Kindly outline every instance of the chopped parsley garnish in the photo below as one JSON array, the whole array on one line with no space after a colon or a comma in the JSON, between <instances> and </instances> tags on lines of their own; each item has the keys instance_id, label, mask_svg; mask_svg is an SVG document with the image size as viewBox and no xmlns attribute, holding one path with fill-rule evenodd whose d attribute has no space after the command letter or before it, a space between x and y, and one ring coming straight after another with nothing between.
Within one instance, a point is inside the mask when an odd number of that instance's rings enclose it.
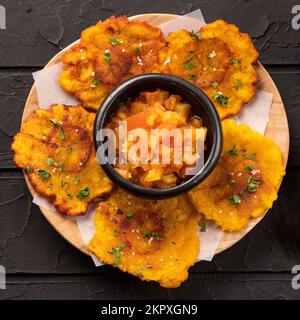
<instances>
[{"instance_id":1,"label":"chopped parsley garnish","mask_svg":"<svg viewBox=\"0 0 300 320\"><path fill-rule=\"evenodd\" d=\"M206 225L205 221L200 221L199 223L201 233L202 232L206 232Z\"/></svg>"},{"instance_id":2,"label":"chopped parsley garnish","mask_svg":"<svg viewBox=\"0 0 300 320\"><path fill-rule=\"evenodd\" d=\"M162 241L163 239L163 237L159 235L156 235L156 240L158 241Z\"/></svg>"},{"instance_id":3,"label":"chopped parsley garnish","mask_svg":"<svg viewBox=\"0 0 300 320\"><path fill-rule=\"evenodd\" d=\"M127 219L131 220L134 219L134 215L135 216L133 212L129 212L127 215Z\"/></svg>"},{"instance_id":4,"label":"chopped parsley garnish","mask_svg":"<svg viewBox=\"0 0 300 320\"><path fill-rule=\"evenodd\" d=\"M229 199L230 203L233 204L240 204L242 199L241 194L236 194L232 195Z\"/></svg>"},{"instance_id":5,"label":"chopped parsley garnish","mask_svg":"<svg viewBox=\"0 0 300 320\"><path fill-rule=\"evenodd\" d=\"M223 93L217 93L214 98L216 102L217 102L221 105L227 105L230 99L222 94Z\"/></svg>"},{"instance_id":6,"label":"chopped parsley garnish","mask_svg":"<svg viewBox=\"0 0 300 320\"><path fill-rule=\"evenodd\" d=\"M63 187L69 183L63 180L61 180L61 188L65 188Z\"/></svg>"},{"instance_id":7,"label":"chopped parsley garnish","mask_svg":"<svg viewBox=\"0 0 300 320\"><path fill-rule=\"evenodd\" d=\"M52 177L51 173L50 173L45 170L40 169L40 170L37 171L40 176L41 176L42 180L48 180Z\"/></svg>"},{"instance_id":8,"label":"chopped parsley garnish","mask_svg":"<svg viewBox=\"0 0 300 320\"><path fill-rule=\"evenodd\" d=\"M257 190L257 188L261 182L259 181L261 180L255 179L255 177L251 175L248 179L247 182L248 186L247 187L248 192L251 193L255 193Z\"/></svg>"},{"instance_id":9,"label":"chopped parsley garnish","mask_svg":"<svg viewBox=\"0 0 300 320\"><path fill-rule=\"evenodd\" d=\"M124 247L124 244L120 244L117 248L112 248L112 253L114 254L115 260L114 258L114 263L112 263L116 266L119 265L121 258L121 256L120 251L124 249L125 245Z\"/></svg>"},{"instance_id":10,"label":"chopped parsley garnish","mask_svg":"<svg viewBox=\"0 0 300 320\"><path fill-rule=\"evenodd\" d=\"M96 88L99 84L100 83L100 79L94 79L91 83L90 87L92 88Z\"/></svg>"},{"instance_id":11,"label":"chopped parsley garnish","mask_svg":"<svg viewBox=\"0 0 300 320\"><path fill-rule=\"evenodd\" d=\"M66 139L65 138L65 133L63 127L60 127L60 135L62 140Z\"/></svg>"},{"instance_id":12,"label":"chopped parsley garnish","mask_svg":"<svg viewBox=\"0 0 300 320\"><path fill-rule=\"evenodd\" d=\"M77 195L76 197L81 200L82 200L89 196L90 194L90 188L88 187L84 187L86 188L81 189Z\"/></svg>"},{"instance_id":13,"label":"chopped parsley garnish","mask_svg":"<svg viewBox=\"0 0 300 320\"><path fill-rule=\"evenodd\" d=\"M197 32L196 34L197 38L201 41L205 41L204 40L203 36L201 32Z\"/></svg>"},{"instance_id":14,"label":"chopped parsley garnish","mask_svg":"<svg viewBox=\"0 0 300 320\"><path fill-rule=\"evenodd\" d=\"M66 165L62 164L59 166L62 171L64 171L65 170L65 166Z\"/></svg>"},{"instance_id":15,"label":"chopped parsley garnish","mask_svg":"<svg viewBox=\"0 0 300 320\"><path fill-rule=\"evenodd\" d=\"M246 154L242 155L243 157L243 158L251 160L252 159L256 159L256 153L252 153L254 154Z\"/></svg>"},{"instance_id":16,"label":"chopped parsley garnish","mask_svg":"<svg viewBox=\"0 0 300 320\"><path fill-rule=\"evenodd\" d=\"M56 119L53 118L49 120L55 127L60 127L60 125Z\"/></svg>"},{"instance_id":17,"label":"chopped parsley garnish","mask_svg":"<svg viewBox=\"0 0 300 320\"><path fill-rule=\"evenodd\" d=\"M194 32L192 29L191 33L191 37L193 41L197 38L196 37Z\"/></svg>"},{"instance_id":18,"label":"chopped parsley garnish","mask_svg":"<svg viewBox=\"0 0 300 320\"><path fill-rule=\"evenodd\" d=\"M194 74L189 74L188 77L190 80L196 80L197 78L198 77Z\"/></svg>"},{"instance_id":19,"label":"chopped parsley garnish","mask_svg":"<svg viewBox=\"0 0 300 320\"><path fill-rule=\"evenodd\" d=\"M80 178L78 176L76 179L75 177L74 183L77 184L80 182Z\"/></svg>"},{"instance_id":20,"label":"chopped parsley garnish","mask_svg":"<svg viewBox=\"0 0 300 320\"><path fill-rule=\"evenodd\" d=\"M146 265L148 269L151 269L152 267L152 265L148 263L146 264L148 265Z\"/></svg>"},{"instance_id":21,"label":"chopped parsley garnish","mask_svg":"<svg viewBox=\"0 0 300 320\"><path fill-rule=\"evenodd\" d=\"M242 88L243 86L243 82L242 81L238 79L237 81L236 79L235 89L238 90Z\"/></svg>"},{"instance_id":22,"label":"chopped parsley garnish","mask_svg":"<svg viewBox=\"0 0 300 320\"><path fill-rule=\"evenodd\" d=\"M108 51L104 53L104 59L107 63L111 62L111 60L110 51L109 53Z\"/></svg>"},{"instance_id":23,"label":"chopped parsley garnish","mask_svg":"<svg viewBox=\"0 0 300 320\"><path fill-rule=\"evenodd\" d=\"M245 167L246 170L251 172L252 171L256 169L252 166L250 165Z\"/></svg>"},{"instance_id":24,"label":"chopped parsley garnish","mask_svg":"<svg viewBox=\"0 0 300 320\"><path fill-rule=\"evenodd\" d=\"M141 53L140 52L140 48L136 47L135 49L134 47L134 52L137 54Z\"/></svg>"},{"instance_id":25,"label":"chopped parsley garnish","mask_svg":"<svg viewBox=\"0 0 300 320\"><path fill-rule=\"evenodd\" d=\"M62 140L66 139L65 138L64 130L62 126L56 119L53 118L49 120L55 127L60 128L60 135Z\"/></svg>"},{"instance_id":26,"label":"chopped parsley garnish","mask_svg":"<svg viewBox=\"0 0 300 320\"><path fill-rule=\"evenodd\" d=\"M218 86L220 84L216 81L212 83L211 85L215 90Z\"/></svg>"},{"instance_id":27,"label":"chopped parsley garnish","mask_svg":"<svg viewBox=\"0 0 300 320\"><path fill-rule=\"evenodd\" d=\"M237 150L235 146L233 146L233 148L225 152L231 155L237 156L238 154L239 156L239 151Z\"/></svg>"},{"instance_id":28,"label":"chopped parsley garnish","mask_svg":"<svg viewBox=\"0 0 300 320\"><path fill-rule=\"evenodd\" d=\"M69 154L71 154L73 150L73 148L72 147L68 147L67 149L66 147L66 152Z\"/></svg>"},{"instance_id":29,"label":"chopped parsley garnish","mask_svg":"<svg viewBox=\"0 0 300 320\"><path fill-rule=\"evenodd\" d=\"M45 161L46 163L52 166L57 167L58 167L58 163L56 161L55 162L53 158L47 158Z\"/></svg>"},{"instance_id":30,"label":"chopped parsley garnish","mask_svg":"<svg viewBox=\"0 0 300 320\"><path fill-rule=\"evenodd\" d=\"M186 60L183 64L183 65L185 69L190 70L194 68L196 63L191 59Z\"/></svg>"},{"instance_id":31,"label":"chopped parsley garnish","mask_svg":"<svg viewBox=\"0 0 300 320\"><path fill-rule=\"evenodd\" d=\"M232 58L230 62L230 64L234 65L239 64L241 64L241 59L233 58Z\"/></svg>"},{"instance_id":32,"label":"chopped parsley garnish","mask_svg":"<svg viewBox=\"0 0 300 320\"><path fill-rule=\"evenodd\" d=\"M120 230L116 229L114 231L114 236L117 237L119 236L119 231Z\"/></svg>"},{"instance_id":33,"label":"chopped parsley garnish","mask_svg":"<svg viewBox=\"0 0 300 320\"><path fill-rule=\"evenodd\" d=\"M144 235L145 237L149 239L153 237L153 235L154 235L152 231L147 231Z\"/></svg>"},{"instance_id":34,"label":"chopped parsley garnish","mask_svg":"<svg viewBox=\"0 0 300 320\"><path fill-rule=\"evenodd\" d=\"M193 50L189 50L188 53L190 54L194 54L196 52Z\"/></svg>"},{"instance_id":35,"label":"chopped parsley garnish","mask_svg":"<svg viewBox=\"0 0 300 320\"><path fill-rule=\"evenodd\" d=\"M68 193L67 196L69 199L73 199L73 197L71 193Z\"/></svg>"},{"instance_id":36,"label":"chopped parsley garnish","mask_svg":"<svg viewBox=\"0 0 300 320\"><path fill-rule=\"evenodd\" d=\"M111 38L110 41L111 45L115 46L116 45L122 44L124 42L120 39L114 38Z\"/></svg>"},{"instance_id":37,"label":"chopped parsley garnish","mask_svg":"<svg viewBox=\"0 0 300 320\"><path fill-rule=\"evenodd\" d=\"M46 138L46 133L45 132L41 132L42 138L44 141Z\"/></svg>"}]
</instances>

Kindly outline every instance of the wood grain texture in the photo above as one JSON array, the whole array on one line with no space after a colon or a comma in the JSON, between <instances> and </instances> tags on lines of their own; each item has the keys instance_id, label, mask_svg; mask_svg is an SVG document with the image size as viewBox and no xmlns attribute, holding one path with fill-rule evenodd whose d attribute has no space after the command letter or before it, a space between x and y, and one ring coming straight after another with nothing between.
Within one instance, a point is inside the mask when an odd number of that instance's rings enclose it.
<instances>
[{"instance_id":1,"label":"wood grain texture","mask_svg":"<svg viewBox=\"0 0 300 320\"><path fill-rule=\"evenodd\" d=\"M164 13L172 13L182 15L199 8L203 11L206 21L210 22L220 18L240 26L241 30L250 34L261 55L260 61L265 64L287 65L300 63L300 41L299 32L290 27L292 17L291 10L294 5L299 4L299 0L274 0L270 1L254 0L241 0L237 1L229 0L139 0L89 0L32 0L28 1L10 0L1 2L7 9L7 30L0 30L0 67L23 67L27 66L42 67L57 53L70 43L78 39L82 30L101 19L105 19L112 15L124 15L131 16L141 13L159 12Z\"/></svg>"},{"instance_id":2,"label":"wood grain texture","mask_svg":"<svg viewBox=\"0 0 300 320\"><path fill-rule=\"evenodd\" d=\"M279 93L272 79L262 65L259 62L256 68L259 75L260 80L258 85L258 89L273 93L274 97L270 113L270 116L265 135L273 140L278 145L282 152L284 166L286 166L288 157L289 147L289 130L285 110ZM43 214L50 223L64 238L81 251L88 254L86 247L83 242L77 226L75 222L66 218L58 213L55 213L43 208L40 208ZM260 222L263 217L263 216L251 220L247 228L241 232L237 233L224 233L217 249L217 253L220 253L233 245L246 235L256 224ZM174 15L160 14L145 14L132 17L133 20L139 20L146 21L155 26L174 18ZM38 101L36 88L34 84L28 96L23 115L23 120L27 118L32 112L38 108ZM50 60L46 67L50 66L59 62L64 51L65 51L75 44L73 43ZM26 179L28 186L34 197L35 193L27 178Z\"/></svg>"}]
</instances>

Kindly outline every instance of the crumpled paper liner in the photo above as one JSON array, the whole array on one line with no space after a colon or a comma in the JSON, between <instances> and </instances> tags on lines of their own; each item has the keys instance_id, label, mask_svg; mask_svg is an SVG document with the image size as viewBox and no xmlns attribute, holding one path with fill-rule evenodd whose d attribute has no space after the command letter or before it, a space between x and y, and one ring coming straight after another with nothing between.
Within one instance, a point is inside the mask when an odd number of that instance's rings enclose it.
<instances>
[{"instance_id":1,"label":"crumpled paper liner","mask_svg":"<svg viewBox=\"0 0 300 320\"><path fill-rule=\"evenodd\" d=\"M60 74L62 70L62 64L60 63L46 68L33 74L37 90L40 108L47 109L53 104L57 103L69 105L76 105L80 103L77 100L65 92L59 85L58 80ZM244 106L241 113L233 118L240 124L246 124L254 130L262 134L264 134L269 117L269 113L273 98L273 94L259 90L251 102ZM223 232L221 229L211 222L206 222L206 232L199 232L200 244L200 250L197 261L204 260L211 261L214 256ZM200 9L174 19L160 25L165 37L171 32L181 29L185 29L191 31L195 31L205 24L205 20ZM95 231L93 219L96 210L92 210L84 217L71 218L76 220L79 229L84 243L87 245L93 236ZM53 205L46 199L36 195L32 201L39 206L47 209L51 211L55 211ZM103 265L93 254L91 256L96 266Z\"/></svg>"}]
</instances>

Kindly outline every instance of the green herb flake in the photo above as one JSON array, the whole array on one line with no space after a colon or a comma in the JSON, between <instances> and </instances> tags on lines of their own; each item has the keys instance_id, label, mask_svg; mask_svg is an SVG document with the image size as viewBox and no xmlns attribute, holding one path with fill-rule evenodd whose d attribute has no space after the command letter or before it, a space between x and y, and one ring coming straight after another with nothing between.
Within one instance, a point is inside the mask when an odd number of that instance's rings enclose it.
<instances>
[{"instance_id":1,"label":"green herb flake","mask_svg":"<svg viewBox=\"0 0 300 320\"><path fill-rule=\"evenodd\" d=\"M59 166L62 171L64 171L65 170L65 166L66 165L62 164Z\"/></svg>"},{"instance_id":2,"label":"green herb flake","mask_svg":"<svg viewBox=\"0 0 300 320\"><path fill-rule=\"evenodd\" d=\"M46 163L52 166L57 167L58 167L58 163L56 161L55 162L53 158L47 158L45 161Z\"/></svg>"},{"instance_id":3,"label":"green herb flake","mask_svg":"<svg viewBox=\"0 0 300 320\"><path fill-rule=\"evenodd\" d=\"M111 45L115 46L116 45L122 44L124 42L120 39L114 38L111 38L110 41Z\"/></svg>"},{"instance_id":4,"label":"green herb flake","mask_svg":"<svg viewBox=\"0 0 300 320\"><path fill-rule=\"evenodd\" d=\"M112 263L116 266L119 265L121 258L121 256L120 251L124 249L125 245L124 247L124 244L120 244L117 248L112 248L112 253L114 254L115 260L114 258L114 263Z\"/></svg>"},{"instance_id":5,"label":"green herb flake","mask_svg":"<svg viewBox=\"0 0 300 320\"><path fill-rule=\"evenodd\" d=\"M127 219L131 220L134 219L135 214L133 212L129 212L127 215Z\"/></svg>"},{"instance_id":6,"label":"green herb flake","mask_svg":"<svg viewBox=\"0 0 300 320\"><path fill-rule=\"evenodd\" d=\"M239 194L235 194L233 195L229 198L229 202L232 204L240 204L242 199L241 195Z\"/></svg>"},{"instance_id":7,"label":"green herb flake","mask_svg":"<svg viewBox=\"0 0 300 320\"><path fill-rule=\"evenodd\" d=\"M65 133L63 127L60 127L60 136L63 141L65 138Z\"/></svg>"},{"instance_id":8,"label":"green herb flake","mask_svg":"<svg viewBox=\"0 0 300 320\"><path fill-rule=\"evenodd\" d=\"M241 59L233 58L232 58L230 62L230 64L234 65L241 64Z\"/></svg>"},{"instance_id":9,"label":"green herb flake","mask_svg":"<svg viewBox=\"0 0 300 320\"><path fill-rule=\"evenodd\" d=\"M90 87L94 89L100 84L100 79L94 79L91 83Z\"/></svg>"},{"instance_id":10,"label":"green herb flake","mask_svg":"<svg viewBox=\"0 0 300 320\"><path fill-rule=\"evenodd\" d=\"M251 177L250 175L247 181L247 185L248 183L247 189L249 193L255 193L257 190L257 188L261 182L260 181L260 180L255 179L255 177L251 175Z\"/></svg>"},{"instance_id":11,"label":"green herb flake","mask_svg":"<svg viewBox=\"0 0 300 320\"><path fill-rule=\"evenodd\" d=\"M40 170L37 171L40 176L41 176L42 180L48 180L52 177L51 173L50 173L45 170L40 169Z\"/></svg>"},{"instance_id":12,"label":"green herb flake","mask_svg":"<svg viewBox=\"0 0 300 320\"><path fill-rule=\"evenodd\" d=\"M252 171L256 169L252 166L250 165L248 166L246 166L245 169L246 170L251 172Z\"/></svg>"},{"instance_id":13,"label":"green herb flake","mask_svg":"<svg viewBox=\"0 0 300 320\"><path fill-rule=\"evenodd\" d=\"M140 48L136 47L135 49L134 47L134 52L137 54L141 53L140 52Z\"/></svg>"},{"instance_id":14,"label":"green herb flake","mask_svg":"<svg viewBox=\"0 0 300 320\"><path fill-rule=\"evenodd\" d=\"M69 183L63 180L61 180L61 188L65 188L63 187L67 185Z\"/></svg>"},{"instance_id":15,"label":"green herb flake","mask_svg":"<svg viewBox=\"0 0 300 320\"><path fill-rule=\"evenodd\" d=\"M68 147L67 149L66 147L66 152L69 154L71 154L73 150L73 148L72 147Z\"/></svg>"},{"instance_id":16,"label":"green herb flake","mask_svg":"<svg viewBox=\"0 0 300 320\"><path fill-rule=\"evenodd\" d=\"M191 37L193 41L197 38L196 37L194 32L192 29L191 33Z\"/></svg>"},{"instance_id":17,"label":"green herb flake","mask_svg":"<svg viewBox=\"0 0 300 320\"><path fill-rule=\"evenodd\" d=\"M219 92L215 95L214 100L221 105L226 105L228 104L230 99L222 94L222 93Z\"/></svg>"},{"instance_id":18,"label":"green herb flake","mask_svg":"<svg viewBox=\"0 0 300 320\"><path fill-rule=\"evenodd\" d=\"M74 184L76 184L80 183L80 178L78 177L76 177L74 181Z\"/></svg>"},{"instance_id":19,"label":"green herb flake","mask_svg":"<svg viewBox=\"0 0 300 320\"><path fill-rule=\"evenodd\" d=\"M76 197L80 200L82 200L86 198L90 195L90 188L88 187L84 187L86 188L81 189L77 195Z\"/></svg>"},{"instance_id":20,"label":"green herb flake","mask_svg":"<svg viewBox=\"0 0 300 320\"><path fill-rule=\"evenodd\" d=\"M205 221L200 221L199 224L200 228L200 232L206 232L206 225Z\"/></svg>"},{"instance_id":21,"label":"green herb flake","mask_svg":"<svg viewBox=\"0 0 300 320\"><path fill-rule=\"evenodd\" d=\"M190 54L194 54L196 52L193 50L189 50L188 53Z\"/></svg>"},{"instance_id":22,"label":"green herb flake","mask_svg":"<svg viewBox=\"0 0 300 320\"><path fill-rule=\"evenodd\" d=\"M117 237L119 236L119 231L120 230L116 229L114 231L114 236Z\"/></svg>"},{"instance_id":23,"label":"green herb flake","mask_svg":"<svg viewBox=\"0 0 300 320\"><path fill-rule=\"evenodd\" d=\"M46 138L46 133L45 132L41 132L42 138L44 141Z\"/></svg>"},{"instance_id":24,"label":"green herb flake","mask_svg":"<svg viewBox=\"0 0 300 320\"><path fill-rule=\"evenodd\" d=\"M193 59L190 59L186 60L183 64L184 68L188 70L190 70L194 68L196 64L195 61L191 60Z\"/></svg>"},{"instance_id":25,"label":"green herb flake","mask_svg":"<svg viewBox=\"0 0 300 320\"><path fill-rule=\"evenodd\" d=\"M111 59L110 52L108 51L104 53L104 59L107 63L111 62Z\"/></svg>"},{"instance_id":26,"label":"green herb flake","mask_svg":"<svg viewBox=\"0 0 300 320\"><path fill-rule=\"evenodd\" d=\"M219 83L216 81L211 84L212 88L216 89L218 87Z\"/></svg>"},{"instance_id":27,"label":"green herb flake","mask_svg":"<svg viewBox=\"0 0 300 320\"><path fill-rule=\"evenodd\" d=\"M188 77L190 80L196 80L197 78L198 77L194 74L189 74Z\"/></svg>"},{"instance_id":28,"label":"green herb flake","mask_svg":"<svg viewBox=\"0 0 300 320\"><path fill-rule=\"evenodd\" d=\"M243 86L243 82L242 81L238 79L237 81L236 79L235 89L238 90L242 88Z\"/></svg>"},{"instance_id":29,"label":"green herb flake","mask_svg":"<svg viewBox=\"0 0 300 320\"><path fill-rule=\"evenodd\" d=\"M60 127L60 125L56 119L53 118L49 120L55 127Z\"/></svg>"},{"instance_id":30,"label":"green herb flake","mask_svg":"<svg viewBox=\"0 0 300 320\"><path fill-rule=\"evenodd\" d=\"M73 195L70 193L68 193L67 196L71 201L73 199Z\"/></svg>"},{"instance_id":31,"label":"green herb flake","mask_svg":"<svg viewBox=\"0 0 300 320\"><path fill-rule=\"evenodd\" d=\"M201 42L205 40L204 39L203 36L201 32L197 32L196 35L197 37Z\"/></svg>"},{"instance_id":32,"label":"green herb flake","mask_svg":"<svg viewBox=\"0 0 300 320\"><path fill-rule=\"evenodd\" d=\"M256 153L251 153L253 154L245 154L244 153L243 158L251 160L256 159Z\"/></svg>"},{"instance_id":33,"label":"green herb flake","mask_svg":"<svg viewBox=\"0 0 300 320\"><path fill-rule=\"evenodd\" d=\"M145 237L149 239L153 237L153 235L154 235L152 231L147 231L144 235Z\"/></svg>"},{"instance_id":34,"label":"green herb flake","mask_svg":"<svg viewBox=\"0 0 300 320\"><path fill-rule=\"evenodd\" d=\"M156 240L158 241L162 241L163 239L163 237L159 235L156 235Z\"/></svg>"},{"instance_id":35,"label":"green herb flake","mask_svg":"<svg viewBox=\"0 0 300 320\"><path fill-rule=\"evenodd\" d=\"M225 152L230 155L237 156L239 155L239 151L237 150L235 145L234 144L233 148Z\"/></svg>"}]
</instances>

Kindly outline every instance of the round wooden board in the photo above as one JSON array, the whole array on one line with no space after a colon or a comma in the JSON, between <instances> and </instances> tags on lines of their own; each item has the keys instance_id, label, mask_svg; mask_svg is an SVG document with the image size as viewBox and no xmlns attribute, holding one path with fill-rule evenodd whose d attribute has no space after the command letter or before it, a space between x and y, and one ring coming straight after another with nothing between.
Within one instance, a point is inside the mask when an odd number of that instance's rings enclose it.
<instances>
[{"instance_id":1,"label":"round wooden board","mask_svg":"<svg viewBox=\"0 0 300 320\"><path fill-rule=\"evenodd\" d=\"M276 86L268 73L262 65L258 62L257 69L260 80L257 88L274 94L272 105L265 135L270 138L278 145L282 152L284 166L286 166L288 157L289 147L289 129L286 115L282 100ZM76 222L58 213L55 213L44 208L40 207L40 210L52 226L70 243L84 253L89 254L79 232ZM256 224L260 222L264 215L256 219L252 219L247 227L244 231L237 233L223 233L216 252L219 253L227 249L233 245L246 235ZM144 14L129 18L132 20L139 20L146 21L155 26L168 21L177 17L176 15L166 14ZM25 105L22 122L35 110L39 108L36 87L33 85ZM45 67L53 65L60 62L62 54L79 41L76 41L52 58ZM26 177L27 184L33 196L37 195Z\"/></svg>"}]
</instances>

